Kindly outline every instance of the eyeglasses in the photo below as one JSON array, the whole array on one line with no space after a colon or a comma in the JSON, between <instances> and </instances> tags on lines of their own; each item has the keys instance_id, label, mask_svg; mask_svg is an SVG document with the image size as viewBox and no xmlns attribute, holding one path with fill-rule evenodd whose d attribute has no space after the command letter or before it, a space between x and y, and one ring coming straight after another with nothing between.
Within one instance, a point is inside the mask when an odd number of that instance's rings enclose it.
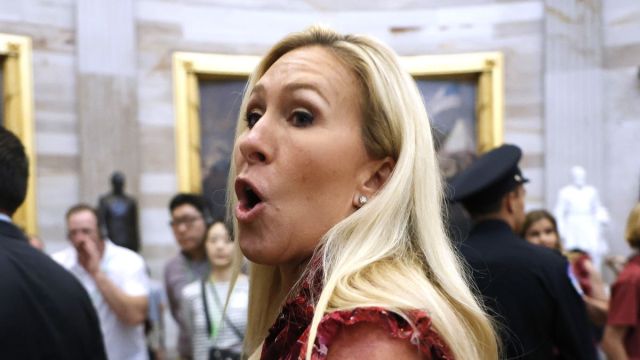
<instances>
[{"instance_id":1,"label":"eyeglasses","mask_svg":"<svg viewBox=\"0 0 640 360\"><path fill-rule=\"evenodd\" d=\"M203 218L199 216L194 217L192 216L186 216L188 217L184 217L173 219L169 222L169 225L173 228L177 228L182 224L183 224L187 227L191 227L195 222Z\"/></svg>"}]
</instances>

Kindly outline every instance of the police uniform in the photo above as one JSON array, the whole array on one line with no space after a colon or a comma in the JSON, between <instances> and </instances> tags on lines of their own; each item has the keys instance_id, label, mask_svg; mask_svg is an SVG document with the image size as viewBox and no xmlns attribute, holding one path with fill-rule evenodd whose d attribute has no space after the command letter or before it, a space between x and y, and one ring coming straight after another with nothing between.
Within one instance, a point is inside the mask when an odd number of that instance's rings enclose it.
<instances>
[{"instance_id":1,"label":"police uniform","mask_svg":"<svg viewBox=\"0 0 640 360\"><path fill-rule=\"evenodd\" d=\"M584 302L577 293L568 276L568 263L561 255L549 249L533 245L516 235L510 226L502 220L494 219L477 222L473 227L467 239L459 245L460 252L469 264L476 287L498 324L505 359L597 359L590 332ZM512 145L503 145L480 158L451 181L452 200L461 202L470 211L485 202L496 201L526 181L517 165L521 155L520 149Z\"/></svg>"}]
</instances>

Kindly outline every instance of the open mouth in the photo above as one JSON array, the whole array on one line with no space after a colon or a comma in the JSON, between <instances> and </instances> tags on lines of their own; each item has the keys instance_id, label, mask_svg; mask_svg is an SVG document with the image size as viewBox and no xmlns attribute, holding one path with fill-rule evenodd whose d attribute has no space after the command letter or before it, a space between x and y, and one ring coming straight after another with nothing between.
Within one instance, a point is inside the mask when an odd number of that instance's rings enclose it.
<instances>
[{"instance_id":1,"label":"open mouth","mask_svg":"<svg viewBox=\"0 0 640 360\"><path fill-rule=\"evenodd\" d=\"M250 211L263 202L262 197L254 187L246 181L238 179L236 182L236 196L237 194L240 209L244 211Z\"/></svg>"},{"instance_id":2,"label":"open mouth","mask_svg":"<svg viewBox=\"0 0 640 360\"><path fill-rule=\"evenodd\" d=\"M244 190L245 198L245 206L248 210L252 209L262 201L261 199L251 187L247 186L246 186Z\"/></svg>"}]
</instances>

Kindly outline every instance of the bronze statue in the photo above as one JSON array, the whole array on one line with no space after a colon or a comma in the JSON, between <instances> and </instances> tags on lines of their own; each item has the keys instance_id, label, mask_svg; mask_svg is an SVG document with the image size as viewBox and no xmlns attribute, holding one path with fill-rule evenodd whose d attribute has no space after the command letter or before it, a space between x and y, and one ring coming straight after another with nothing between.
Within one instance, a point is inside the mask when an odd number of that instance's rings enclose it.
<instances>
[{"instance_id":1,"label":"bronze statue","mask_svg":"<svg viewBox=\"0 0 640 360\"><path fill-rule=\"evenodd\" d=\"M101 226L106 230L106 234L111 241L117 245L125 247L136 252L140 250L140 241L138 227L138 216L136 200L124 193L125 177L121 172L116 171L112 174L111 179L112 189L111 193L101 196L99 200L99 210Z\"/></svg>"}]
</instances>

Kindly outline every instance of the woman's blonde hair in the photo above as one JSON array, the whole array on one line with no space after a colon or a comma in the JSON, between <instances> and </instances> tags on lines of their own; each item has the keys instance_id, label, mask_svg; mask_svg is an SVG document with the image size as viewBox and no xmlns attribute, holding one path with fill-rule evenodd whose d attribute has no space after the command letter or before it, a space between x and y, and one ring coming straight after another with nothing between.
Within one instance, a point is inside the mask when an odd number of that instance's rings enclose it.
<instances>
[{"instance_id":1,"label":"woman's blonde hair","mask_svg":"<svg viewBox=\"0 0 640 360\"><path fill-rule=\"evenodd\" d=\"M314 26L302 32L290 34L274 46L262 60L250 77L241 107L236 138L247 129L244 119L248 96L259 79L281 56L295 49L310 46L321 46L329 51L357 76L362 96L360 104L362 111L362 136L367 152L377 158L391 157L396 161L394 170L384 186L367 204L331 228L319 242L316 254L322 261L323 280L322 291L317 300L306 355L309 360L322 315L332 311L374 306L384 307L404 317L408 310L421 309L428 311L435 328L457 359L497 359L498 343L491 322L470 290L461 265L444 230L442 218L443 190L428 117L420 94L411 76L402 70L393 51L376 41L364 36L342 35L322 27ZM288 293L282 289L278 267L252 264L248 321L245 343L245 353L256 355ZM229 192L230 208L237 202L235 194ZM232 164L230 175L230 185L234 180L237 172Z\"/></svg>"},{"instance_id":2,"label":"woman's blonde hair","mask_svg":"<svg viewBox=\"0 0 640 360\"><path fill-rule=\"evenodd\" d=\"M635 249L640 250L640 203L635 205L629 215L625 231L625 239L630 246Z\"/></svg>"}]
</instances>

